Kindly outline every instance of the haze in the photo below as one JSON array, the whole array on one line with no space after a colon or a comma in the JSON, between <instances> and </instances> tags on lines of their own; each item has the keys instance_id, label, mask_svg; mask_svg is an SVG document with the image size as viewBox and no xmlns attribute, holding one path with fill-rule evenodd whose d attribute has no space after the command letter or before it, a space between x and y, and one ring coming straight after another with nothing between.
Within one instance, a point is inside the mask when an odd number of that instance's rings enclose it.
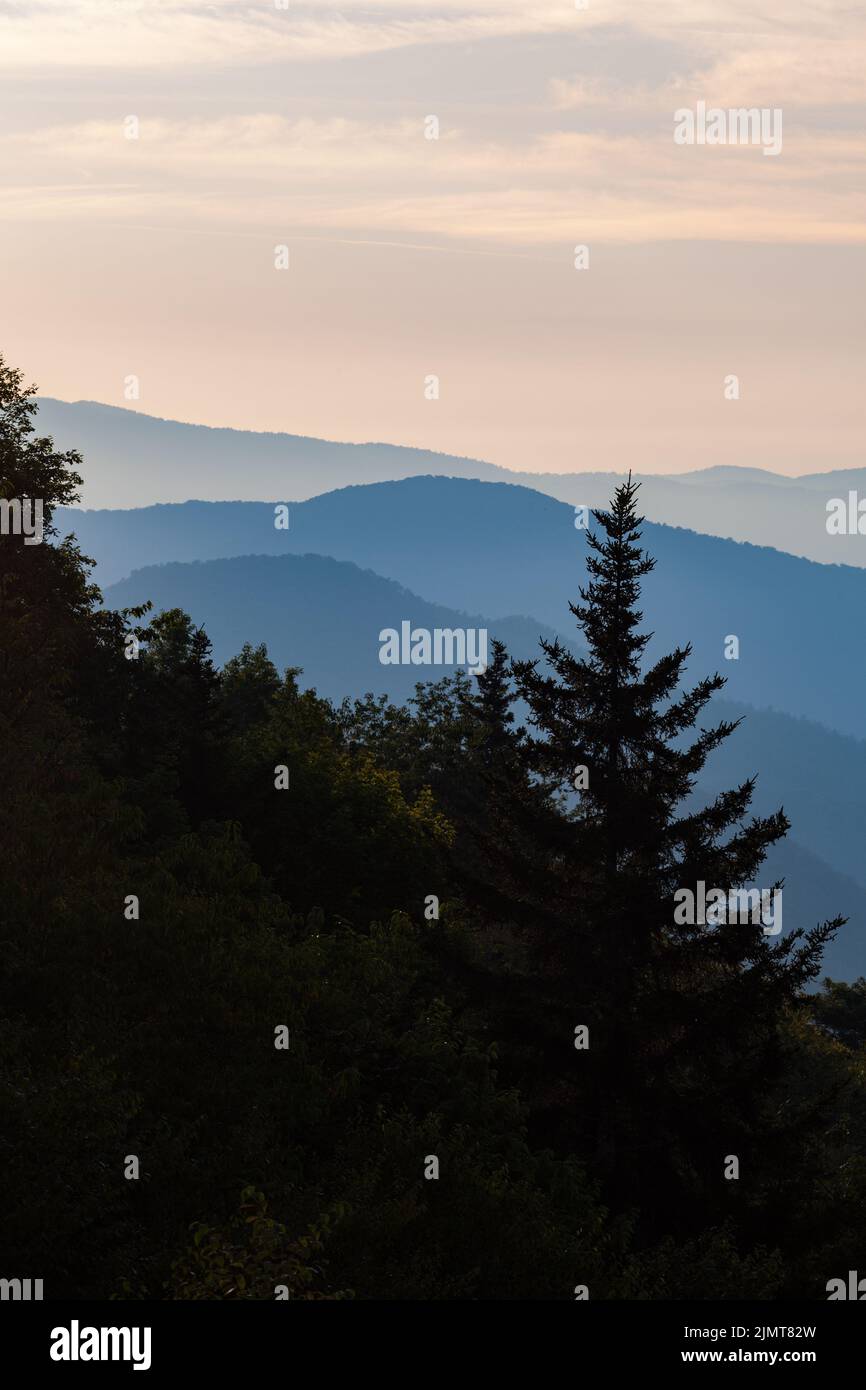
<instances>
[{"instance_id":1,"label":"haze","mask_svg":"<svg viewBox=\"0 0 866 1390\"><path fill-rule=\"evenodd\" d=\"M0 2L0 173L6 190L0 239L3 351L52 397L96 400L174 419L347 440L382 440L477 457L520 470L622 469L673 472L721 463L765 467L792 474L863 465L863 372L866 17L843 4L769 0L756 15L753 3L636 5L619 0L521 5L515 0L379 0L375 4L209 3ZM772 160L753 147L677 147L672 140L674 110L696 104L782 108L785 146ZM589 246L589 270L574 270L574 246ZM274 247L288 246L290 269L275 270ZM740 400L725 400L724 380L738 375ZM439 400L425 399L425 378L439 377ZM428 116L438 117L439 139L424 138Z\"/></svg>"}]
</instances>

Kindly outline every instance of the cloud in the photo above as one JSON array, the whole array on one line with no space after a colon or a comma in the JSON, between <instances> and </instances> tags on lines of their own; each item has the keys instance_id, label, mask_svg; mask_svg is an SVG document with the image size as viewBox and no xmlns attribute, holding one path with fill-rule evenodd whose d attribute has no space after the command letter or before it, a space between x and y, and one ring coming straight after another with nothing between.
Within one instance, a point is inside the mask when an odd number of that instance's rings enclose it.
<instances>
[{"instance_id":1,"label":"cloud","mask_svg":"<svg viewBox=\"0 0 866 1390\"><path fill-rule=\"evenodd\" d=\"M624 28L659 39L686 42L705 56L719 58L730 52L743 56L745 77L759 54L767 60L754 74L764 78L773 73L776 53L789 75L802 77L809 87L842 64L852 84L856 79L856 53L844 51L852 37L863 35L863 16L842 0L767 0L759 11L750 0L729 0L720 26L717 0L667 0L664 5L636 6L632 0L591 0L586 10L577 10L570 0L541 0L528 6L524 0L343 0L338 10L302 0L287 0L287 9L277 9L277 0L240 3L236 0L212 0L207 4L191 4L184 0L5 0L0 5L0 70L178 70L296 61L329 62L424 44L465 44L509 36L559 34L581 38L598 30Z\"/></svg>"},{"instance_id":2,"label":"cloud","mask_svg":"<svg viewBox=\"0 0 866 1390\"><path fill-rule=\"evenodd\" d=\"M771 44L759 41L752 46L655 85L595 75L581 75L572 79L552 78L549 85L552 104L559 111L590 110L601 118L606 113L668 111L681 104L702 100L719 107L781 106L800 112L813 108L826 108L832 120L841 107L853 107L860 114L866 109L866 91L863 74L866 69L866 36L847 41L821 40L804 47L799 41L776 40Z\"/></svg>"},{"instance_id":3,"label":"cloud","mask_svg":"<svg viewBox=\"0 0 866 1390\"><path fill-rule=\"evenodd\" d=\"M866 17L834 0L731 1L722 29L712 0L671 0L663 6L637 7L622 0L592 0L584 12L561 0L530 5L518 0L344 0L339 11L291 0L285 12L272 1L190 4L175 0L0 0L0 70L17 69L0 159L7 194L3 216L14 221L113 219L123 223L239 229L257 235L333 233L491 246L558 246L593 236L607 240L707 239L856 242L864 238L862 72L866 63ZM461 99L443 94L441 139L428 142L411 97L398 85L387 91L361 65L346 97L347 60L432 41L461 45ZM677 148L672 141L673 111L699 100L715 106L783 106L785 142L781 159L763 159L755 148ZM544 46L541 80L508 105L502 120L483 105L489 56L497 40L524 34L569 34L569 44ZM269 110L257 87L257 74L292 61L317 64L288 110ZM529 49L512 42L495 46L499 92ZM44 125L45 67L74 70L52 90L52 122ZM39 100L28 101L28 59L39 62ZM126 108L140 114L140 139L124 139ZM83 69L105 67L105 81L82 82ZM642 35L658 42L641 69ZM123 73L160 70L124 87ZM103 119L106 102L117 111L115 120ZM195 72L187 90L180 71Z\"/></svg>"},{"instance_id":4,"label":"cloud","mask_svg":"<svg viewBox=\"0 0 866 1390\"><path fill-rule=\"evenodd\" d=\"M499 36L554 32L574 28L573 13L561 4L543 4L535 11L511 0L476 0L468 5L436 0L431 4L415 3L341 4L339 12L290 0L286 9L278 9L274 0L263 0L253 5L227 0L196 6L172 0L74 0L65 5L51 0L31 0L23 5L10 0L0 7L0 69L50 68L131 70L218 67L285 61L333 61L422 44L471 42Z\"/></svg>"},{"instance_id":5,"label":"cloud","mask_svg":"<svg viewBox=\"0 0 866 1390\"><path fill-rule=\"evenodd\" d=\"M322 232L500 246L563 246L596 238L616 242L665 239L860 242L866 239L866 135L787 130L784 157L769 161L755 147L675 147L670 124L631 135L554 130L523 141L480 139L460 128L443 128L438 142L425 140L421 120L389 122L291 120L268 112L209 120L144 120L137 140L126 140L121 121L50 127L7 137L0 153L0 177L15 193L6 199L6 219L71 221L109 217L119 222L161 221L177 226L239 229L276 238Z\"/></svg>"}]
</instances>

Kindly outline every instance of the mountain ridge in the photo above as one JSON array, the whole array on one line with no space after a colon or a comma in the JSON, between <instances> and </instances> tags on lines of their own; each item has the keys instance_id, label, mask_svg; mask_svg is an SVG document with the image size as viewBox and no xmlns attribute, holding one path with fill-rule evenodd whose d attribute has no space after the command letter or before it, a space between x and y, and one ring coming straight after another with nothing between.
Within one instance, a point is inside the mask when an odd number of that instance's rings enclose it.
<instances>
[{"instance_id":1,"label":"mountain ridge","mask_svg":"<svg viewBox=\"0 0 866 1390\"><path fill-rule=\"evenodd\" d=\"M284 433L247 431L175 421L100 403L69 403L42 396L37 426L54 437L59 447L79 447L87 464L82 501L86 510L128 508L191 501L307 501L340 488L428 475L472 479L528 487L574 506L604 507L625 473L592 470L564 473L508 469L476 459L391 443L347 443ZM768 546L826 564L866 567L866 535L829 535L826 506L832 497L853 490L866 495L866 468L791 477L741 465L716 465L680 474L634 473L641 483L641 508L650 520L734 540Z\"/></svg>"},{"instance_id":2,"label":"mountain ridge","mask_svg":"<svg viewBox=\"0 0 866 1390\"><path fill-rule=\"evenodd\" d=\"M156 609L181 606L209 633L218 665L237 653L245 642L265 642L277 667L302 667L300 683L333 700L383 694L398 704L411 697L418 682L436 680L456 669L451 665L383 665L379 659L380 631L408 619L415 627L485 626L490 638L501 637L514 657L538 657L538 639L555 635L535 619L512 615L498 619L429 603L400 584L352 563L326 556L285 554L166 564L143 569L105 591L108 605L127 608L151 598ZM866 743L777 712L750 708L721 698L713 701L701 723L744 717L744 723L716 753L695 794L701 802L759 772L754 810L763 815L785 804L793 822L792 837L771 852L762 881L786 880L787 925L813 925L817 913L847 912L853 923L828 954L827 969L840 978L853 978L866 968L855 930L866 925L866 884L859 852L866 829L866 804L839 794L840 781L854 770L856 786L866 786ZM580 652L573 633L568 645Z\"/></svg>"}]
</instances>

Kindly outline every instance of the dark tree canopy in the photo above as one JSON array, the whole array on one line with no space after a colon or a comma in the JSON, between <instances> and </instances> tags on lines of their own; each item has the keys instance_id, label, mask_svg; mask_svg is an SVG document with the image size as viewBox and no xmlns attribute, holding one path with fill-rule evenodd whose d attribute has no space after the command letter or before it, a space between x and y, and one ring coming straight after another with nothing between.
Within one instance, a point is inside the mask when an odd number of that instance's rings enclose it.
<instances>
[{"instance_id":1,"label":"dark tree canopy","mask_svg":"<svg viewBox=\"0 0 866 1390\"><path fill-rule=\"evenodd\" d=\"M853 1267L866 1225L862 982L806 994L837 921L774 938L758 922L678 923L674 895L700 881L727 890L751 884L788 820L749 815L754 779L700 805L695 778L735 724L699 725L719 676L684 685L689 646L652 661L638 603L653 562L642 553L634 484L621 486L590 540L586 583L571 609L589 648L544 642L538 661L512 662L500 644L476 686L464 675L423 687L405 708L371 697L334 708L251 644L218 670L206 634L184 611L107 613L74 540L57 543L50 515L78 497L81 460L36 433L34 391L0 360L0 497L43 499L45 542L0 535L0 735L3 749L0 1106L4 1268L44 1271L51 1297L270 1298L278 1281L296 1298L571 1298L578 1276L597 1298L822 1296L826 1273ZM124 1155L141 1155L142 1180L124 1181ZM725 1181L724 1158L739 1155L741 1180ZM424 1178L427 1156L439 1158L439 1180ZM274 1047L279 1027L290 1028L290 1049ZM277 789L276 767L290 769L290 788Z\"/></svg>"}]
</instances>

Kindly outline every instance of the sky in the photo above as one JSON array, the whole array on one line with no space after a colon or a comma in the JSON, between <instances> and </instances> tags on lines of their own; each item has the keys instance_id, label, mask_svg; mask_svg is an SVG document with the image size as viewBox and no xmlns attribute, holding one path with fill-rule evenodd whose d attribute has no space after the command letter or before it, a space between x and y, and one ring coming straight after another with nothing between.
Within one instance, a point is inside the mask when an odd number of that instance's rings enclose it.
<instances>
[{"instance_id":1,"label":"sky","mask_svg":"<svg viewBox=\"0 0 866 1390\"><path fill-rule=\"evenodd\" d=\"M287 1L0 0L0 351L48 396L93 400L202 424L428 447L533 471L625 468L666 472L730 463L793 474L864 465L864 288L866 284L866 8L838 0L669 0L657 6L622 0L377 0L330 5ZM676 144L675 112L698 106L781 111L782 151L768 156L759 144ZM575 247L588 247L588 266L575 268Z\"/></svg>"}]
</instances>

